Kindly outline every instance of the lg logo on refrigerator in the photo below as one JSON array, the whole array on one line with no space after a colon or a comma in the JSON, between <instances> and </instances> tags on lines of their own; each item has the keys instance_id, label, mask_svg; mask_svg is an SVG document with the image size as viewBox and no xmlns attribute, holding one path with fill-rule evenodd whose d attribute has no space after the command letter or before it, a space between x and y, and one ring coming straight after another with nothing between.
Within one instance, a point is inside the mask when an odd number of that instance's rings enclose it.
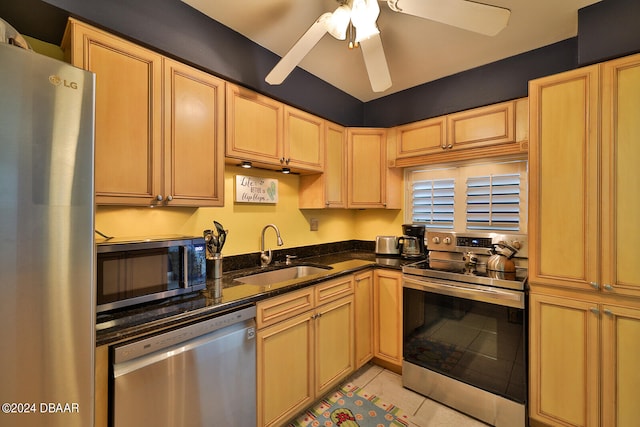
<instances>
[{"instance_id":1,"label":"lg logo on refrigerator","mask_svg":"<svg viewBox=\"0 0 640 427\"><path fill-rule=\"evenodd\" d=\"M49 77L49 82L54 85L57 86L61 86L67 87L73 89L78 89L78 84L75 82L70 82L64 79L63 79L56 75L52 75L50 76Z\"/></svg>"}]
</instances>

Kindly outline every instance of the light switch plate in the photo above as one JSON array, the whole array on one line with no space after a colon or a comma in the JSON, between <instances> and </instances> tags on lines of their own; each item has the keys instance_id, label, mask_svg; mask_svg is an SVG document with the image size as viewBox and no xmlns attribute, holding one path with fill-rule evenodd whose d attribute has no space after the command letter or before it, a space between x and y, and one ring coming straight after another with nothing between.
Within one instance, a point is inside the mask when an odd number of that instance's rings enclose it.
<instances>
[{"instance_id":1,"label":"light switch plate","mask_svg":"<svg viewBox=\"0 0 640 427\"><path fill-rule=\"evenodd\" d=\"M319 222L317 218L311 218L310 221L310 231L318 231Z\"/></svg>"}]
</instances>

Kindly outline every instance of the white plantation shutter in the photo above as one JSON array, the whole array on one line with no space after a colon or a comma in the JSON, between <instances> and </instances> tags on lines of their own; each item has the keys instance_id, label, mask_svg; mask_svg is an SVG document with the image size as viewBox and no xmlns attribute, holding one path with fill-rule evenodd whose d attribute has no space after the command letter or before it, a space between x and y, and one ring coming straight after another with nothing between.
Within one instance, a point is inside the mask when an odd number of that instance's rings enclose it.
<instances>
[{"instance_id":1,"label":"white plantation shutter","mask_svg":"<svg viewBox=\"0 0 640 427\"><path fill-rule=\"evenodd\" d=\"M404 221L421 224L430 229L454 230L459 232L472 230L527 232L527 161L518 159L502 161L451 165L417 167L405 170L406 195Z\"/></svg>"},{"instance_id":2,"label":"white plantation shutter","mask_svg":"<svg viewBox=\"0 0 640 427\"><path fill-rule=\"evenodd\" d=\"M516 174L507 174L469 177L467 181L466 218L466 228L470 230L476 229L489 230L499 230L520 231L520 173Z\"/></svg>"},{"instance_id":3,"label":"white plantation shutter","mask_svg":"<svg viewBox=\"0 0 640 427\"><path fill-rule=\"evenodd\" d=\"M455 179L435 179L433 180L425 180L413 181L412 186L411 223L417 223L424 224L426 228L453 229L454 221L454 195Z\"/></svg>"}]
</instances>

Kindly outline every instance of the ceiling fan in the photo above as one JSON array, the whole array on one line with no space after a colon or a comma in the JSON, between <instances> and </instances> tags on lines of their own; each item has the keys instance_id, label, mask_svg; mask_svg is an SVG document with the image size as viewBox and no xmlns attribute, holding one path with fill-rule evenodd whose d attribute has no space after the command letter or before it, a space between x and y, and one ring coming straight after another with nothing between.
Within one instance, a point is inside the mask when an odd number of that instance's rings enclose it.
<instances>
[{"instance_id":1,"label":"ceiling fan","mask_svg":"<svg viewBox=\"0 0 640 427\"><path fill-rule=\"evenodd\" d=\"M334 12L322 14L282 58L265 78L266 82L273 85L281 84L286 78L327 32L337 39L344 40L348 37L350 47L359 45L362 49L363 57L373 92L381 92L389 88L392 83L378 28L376 22L380 12L378 0L337 0L340 5ZM506 27L510 14L508 9L466 0L386 0L390 10L432 20L488 36L494 36Z\"/></svg>"}]
</instances>

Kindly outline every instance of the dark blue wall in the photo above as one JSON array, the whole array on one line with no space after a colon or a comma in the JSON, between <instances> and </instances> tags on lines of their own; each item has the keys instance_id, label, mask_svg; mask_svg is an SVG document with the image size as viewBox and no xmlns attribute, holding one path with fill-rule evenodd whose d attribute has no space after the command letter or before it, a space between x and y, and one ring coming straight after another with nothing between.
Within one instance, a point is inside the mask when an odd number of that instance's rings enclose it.
<instances>
[{"instance_id":1,"label":"dark blue wall","mask_svg":"<svg viewBox=\"0 0 640 427\"><path fill-rule=\"evenodd\" d=\"M60 44L67 16L74 16L209 72L325 118L347 126L373 126L388 127L511 99L527 96L527 84L530 79L553 74L580 66L640 51L640 0L605 0L579 11L579 33L577 37L451 76L369 102L364 103L298 68L279 86L270 86L263 79L280 58L226 27L208 18L179 0L0 0L0 16L10 22L20 32L51 43Z\"/></svg>"}]
</instances>

